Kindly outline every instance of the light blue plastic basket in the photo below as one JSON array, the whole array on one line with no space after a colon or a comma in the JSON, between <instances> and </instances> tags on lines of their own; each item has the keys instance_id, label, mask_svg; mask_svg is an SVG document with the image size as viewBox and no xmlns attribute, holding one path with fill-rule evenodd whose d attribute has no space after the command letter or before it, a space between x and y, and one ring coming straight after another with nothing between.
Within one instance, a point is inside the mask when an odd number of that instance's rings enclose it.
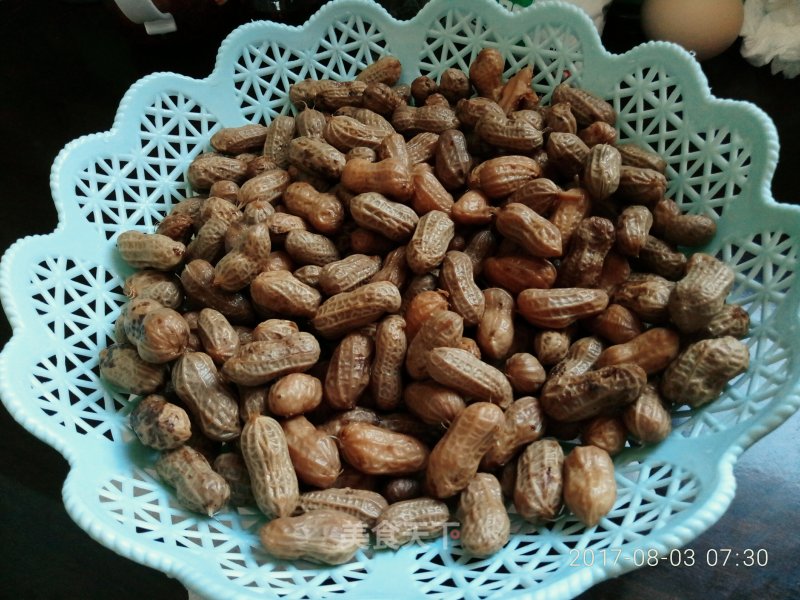
<instances>
[{"instance_id":1,"label":"light blue plastic basket","mask_svg":"<svg viewBox=\"0 0 800 600\"><path fill-rule=\"evenodd\" d=\"M0 271L0 293L15 334L0 357L0 389L5 406L21 425L66 456L72 468L62 490L68 514L91 536L115 552L176 577L191 590L210 598L439 598L571 597L601 580L634 568L649 548L664 553L688 543L722 516L734 494L733 463L742 451L787 418L800 405L797 266L800 210L773 202L769 186L778 155L777 136L772 122L752 104L714 99L696 61L674 44L650 43L619 56L606 53L591 22L575 7L544 2L513 15L490 0L432 1L410 22L399 22L369 1L343 0L326 5L301 29L257 21L240 27L222 44L213 73L203 81L169 73L153 74L136 83L124 96L111 130L77 139L62 151L53 165L51 187L61 223L53 234L20 240L5 254ZM725 259L737 270L732 298L751 312L751 366L718 400L698 411L678 410L672 437L655 448L627 451L616 459L619 497L610 514L589 530L567 515L539 529L515 520L511 543L493 558L472 559L449 537L396 551L361 551L352 563L336 567L274 561L259 548L256 532L263 518L248 510L227 510L212 519L185 512L153 473L154 453L142 447L126 427L131 398L105 390L98 378L98 352L107 344L124 298L120 285L130 270L113 250L117 233L130 228L150 231L173 203L189 192L184 172L194 156L209 147L209 137L220 127L267 120L290 109L286 95L291 82L308 77L350 78L380 55L390 53L402 59L406 83L421 73L435 77L451 65L464 69L483 46L495 46L505 55L509 72L534 64L536 90L546 97L555 84L567 78L610 99L618 110L620 137L648 146L668 159L669 195L688 210L718 219L718 236L705 250ZM620 556L585 567L572 566L569 559L584 549Z\"/></svg>"}]
</instances>

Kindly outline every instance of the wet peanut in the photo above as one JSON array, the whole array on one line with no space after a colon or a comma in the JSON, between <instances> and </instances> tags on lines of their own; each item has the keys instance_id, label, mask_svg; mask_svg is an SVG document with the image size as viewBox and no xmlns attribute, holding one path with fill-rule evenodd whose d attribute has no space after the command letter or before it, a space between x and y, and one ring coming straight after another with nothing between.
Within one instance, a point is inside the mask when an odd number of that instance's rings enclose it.
<instances>
[{"instance_id":1,"label":"wet peanut","mask_svg":"<svg viewBox=\"0 0 800 600\"><path fill-rule=\"evenodd\" d=\"M699 246L707 244L714 236L716 232L716 222L711 218L705 215L691 214L683 214L675 202L667 198L661 198L653 208L653 233L667 242L681 246Z\"/></svg>"},{"instance_id":2,"label":"wet peanut","mask_svg":"<svg viewBox=\"0 0 800 600\"><path fill-rule=\"evenodd\" d=\"M448 310L444 310L431 316L423 322L417 334L410 342L406 356L406 369L413 379L423 379L428 375L429 357L430 352L435 348L447 346L455 347L463 335L464 322L462 317L456 313Z\"/></svg>"},{"instance_id":3,"label":"wet peanut","mask_svg":"<svg viewBox=\"0 0 800 600\"><path fill-rule=\"evenodd\" d=\"M239 443L240 449L250 475L252 492L259 509L267 516L285 517L291 515L297 507L299 500L298 480L290 456L285 434L279 423L269 416L260 416L247 422L243 427Z\"/></svg>"},{"instance_id":4,"label":"wet peanut","mask_svg":"<svg viewBox=\"0 0 800 600\"><path fill-rule=\"evenodd\" d=\"M422 497L413 499L400 501L389 505L381 514L376 523L374 529L381 545L395 549L414 540L428 539L442 536L446 531L446 527L450 519L450 511L445 503L431 498Z\"/></svg>"},{"instance_id":5,"label":"wet peanut","mask_svg":"<svg viewBox=\"0 0 800 600\"><path fill-rule=\"evenodd\" d=\"M504 373L511 384L514 391L520 394L531 394L537 392L545 381L546 377L546 373L543 367L539 361L533 354L525 353L515 353L507 359L504 368Z\"/></svg>"},{"instance_id":6,"label":"wet peanut","mask_svg":"<svg viewBox=\"0 0 800 600\"><path fill-rule=\"evenodd\" d=\"M535 523L554 520L559 514L562 504L563 476L564 453L558 442L552 439L544 439L530 443L517 461L513 500L518 514L525 519Z\"/></svg>"},{"instance_id":7,"label":"wet peanut","mask_svg":"<svg viewBox=\"0 0 800 600\"><path fill-rule=\"evenodd\" d=\"M747 370L749 366L749 351L745 344L732 336L703 340L689 345L665 370L661 382L660 390L666 400L679 404L687 404L693 407L699 407L717 398L721 393L729 380Z\"/></svg>"},{"instance_id":8,"label":"wet peanut","mask_svg":"<svg viewBox=\"0 0 800 600\"><path fill-rule=\"evenodd\" d=\"M350 202L350 212L355 222L360 226L379 233L389 239L398 242L403 242L409 239L413 234L419 221L419 217L413 209L400 203L392 201L377 192L367 192L353 197Z\"/></svg>"},{"instance_id":9,"label":"wet peanut","mask_svg":"<svg viewBox=\"0 0 800 600\"><path fill-rule=\"evenodd\" d=\"M148 234L133 230L120 233L117 239L117 247L123 260L133 267L145 269L152 269L160 271L168 271L180 265L183 260L186 248L182 243L173 240L166 236L158 234Z\"/></svg>"},{"instance_id":10,"label":"wet peanut","mask_svg":"<svg viewBox=\"0 0 800 600\"><path fill-rule=\"evenodd\" d=\"M326 338L334 338L374 322L386 312L393 313L399 310L401 302L400 293L396 286L388 282L377 282L366 284L350 292L344 292L331 297L320 306L312 320L312 324L319 334Z\"/></svg>"},{"instance_id":11,"label":"wet peanut","mask_svg":"<svg viewBox=\"0 0 800 600\"><path fill-rule=\"evenodd\" d=\"M548 367L556 364L566 357L569 349L573 332L568 329L544 329L537 331L534 335L532 349L534 354L541 364Z\"/></svg>"},{"instance_id":12,"label":"wet peanut","mask_svg":"<svg viewBox=\"0 0 800 600\"><path fill-rule=\"evenodd\" d=\"M320 234L299 230L292 230L287 234L284 247L286 251L293 261L303 264L310 264L322 266L340 259L340 255L334 243L328 238Z\"/></svg>"},{"instance_id":13,"label":"wet peanut","mask_svg":"<svg viewBox=\"0 0 800 600\"><path fill-rule=\"evenodd\" d=\"M368 281L380 268L381 262L379 257L360 254L352 254L340 260L329 263L322 267L319 279L319 287L326 295L332 295L353 290Z\"/></svg>"},{"instance_id":14,"label":"wet peanut","mask_svg":"<svg viewBox=\"0 0 800 600\"><path fill-rule=\"evenodd\" d=\"M607 294L601 290L589 288L561 288L557 289L526 289L517 296L517 305L518 311L528 322L539 327L557 329L567 327L579 319L592 316L606 308L609 299Z\"/></svg>"},{"instance_id":15,"label":"wet peanut","mask_svg":"<svg viewBox=\"0 0 800 600\"><path fill-rule=\"evenodd\" d=\"M337 179L341 176L346 163L345 155L322 139L314 137L301 136L293 139L289 144L288 157L290 164L307 171L329 179Z\"/></svg>"},{"instance_id":16,"label":"wet peanut","mask_svg":"<svg viewBox=\"0 0 800 600\"><path fill-rule=\"evenodd\" d=\"M479 324L484 316L485 302L484 294L474 281L472 263L468 255L462 252L450 251L445 255L441 266L440 281L443 289L448 295L449 302L453 310L463 318L465 326L471 326Z\"/></svg>"},{"instance_id":17,"label":"wet peanut","mask_svg":"<svg viewBox=\"0 0 800 600\"><path fill-rule=\"evenodd\" d=\"M613 294L613 302L620 304L634 312L643 322L658 324L666 322L670 318L669 310L670 298L675 287L675 283L657 275L651 274L643 274L639 276L631 276L625 281L617 286Z\"/></svg>"},{"instance_id":18,"label":"wet peanut","mask_svg":"<svg viewBox=\"0 0 800 600\"><path fill-rule=\"evenodd\" d=\"M335 565L345 563L351 560L359 549L368 545L369 539L363 522L356 517L345 514L340 511L322 509L309 511L297 517L283 516L272 520L259 530L259 536L262 545L268 553L278 559L293 560L301 559L319 563Z\"/></svg>"},{"instance_id":19,"label":"wet peanut","mask_svg":"<svg viewBox=\"0 0 800 600\"><path fill-rule=\"evenodd\" d=\"M511 294L518 294L527 289L534 288L547 289L554 285L557 275L556 267L547 259L536 257L509 255L511 256L494 256L486 258L483 262L483 274L492 285L508 290Z\"/></svg>"},{"instance_id":20,"label":"wet peanut","mask_svg":"<svg viewBox=\"0 0 800 600\"><path fill-rule=\"evenodd\" d=\"M341 174L341 182L348 189L356 193L376 192L399 201L406 201L410 199L414 190L414 186L408 164L398 159L388 158L377 162L371 163L363 159L353 159L347 162Z\"/></svg>"},{"instance_id":21,"label":"wet peanut","mask_svg":"<svg viewBox=\"0 0 800 600\"><path fill-rule=\"evenodd\" d=\"M361 395L369 385L371 365L374 353L374 343L371 337L359 332L355 332L347 335L341 340L333 352L324 382L324 396L327 403L337 410L346 410L354 408Z\"/></svg>"},{"instance_id":22,"label":"wet peanut","mask_svg":"<svg viewBox=\"0 0 800 600\"><path fill-rule=\"evenodd\" d=\"M621 418L612 416L598 416L593 418L586 424L581 433L581 440L584 445L593 445L607 452L610 456L614 456L620 452L625 446L628 432Z\"/></svg>"},{"instance_id":23,"label":"wet peanut","mask_svg":"<svg viewBox=\"0 0 800 600\"><path fill-rule=\"evenodd\" d=\"M229 503L233 506L244 506L254 504L249 474L243 458L238 452L226 452L216 457L212 464L213 470L223 477L227 483L230 489Z\"/></svg>"},{"instance_id":24,"label":"wet peanut","mask_svg":"<svg viewBox=\"0 0 800 600\"><path fill-rule=\"evenodd\" d=\"M440 134L435 152L435 175L446 189L451 191L463 187L467 179L472 162L472 158L469 153L465 136L459 129L447 129Z\"/></svg>"},{"instance_id":25,"label":"wet peanut","mask_svg":"<svg viewBox=\"0 0 800 600\"><path fill-rule=\"evenodd\" d=\"M191 425L187 413L180 407L167 401L164 396L152 394L145 397L137 404L131 412L129 418L130 425L137 437L145 445L160 450L166 450L178 447L189 439L191 435Z\"/></svg>"},{"instance_id":26,"label":"wet peanut","mask_svg":"<svg viewBox=\"0 0 800 600\"><path fill-rule=\"evenodd\" d=\"M451 212L454 202L453 197L445 188L434 173L433 168L426 163L420 163L413 166L411 170L412 176L413 195L411 201L411 205L418 215L423 215L433 210L441 211L447 214Z\"/></svg>"},{"instance_id":27,"label":"wet peanut","mask_svg":"<svg viewBox=\"0 0 800 600\"><path fill-rule=\"evenodd\" d=\"M433 210L421 217L413 234L406 248L406 258L408 265L414 273L420 274L427 273L441 263L447 251L448 246L454 235L454 224L447 214L437 210Z\"/></svg>"},{"instance_id":28,"label":"wet peanut","mask_svg":"<svg viewBox=\"0 0 800 600\"><path fill-rule=\"evenodd\" d=\"M581 221L571 240L569 250L562 260L559 269L556 285L566 287L590 288L598 286L606 256L615 242L615 230L612 222L602 217L590 217Z\"/></svg>"},{"instance_id":29,"label":"wet peanut","mask_svg":"<svg viewBox=\"0 0 800 600\"><path fill-rule=\"evenodd\" d=\"M647 207L639 205L633 205L625 208L616 221L616 247L623 255L638 257L647 240L653 221L653 215Z\"/></svg>"},{"instance_id":30,"label":"wet peanut","mask_svg":"<svg viewBox=\"0 0 800 600\"><path fill-rule=\"evenodd\" d=\"M214 273L213 266L204 260L194 260L187 264L181 275L181 282L188 300L196 305L216 309L221 313L232 323L250 322L254 317L254 312L249 300L240 293L231 293L215 288L212 284Z\"/></svg>"},{"instance_id":31,"label":"wet peanut","mask_svg":"<svg viewBox=\"0 0 800 600\"><path fill-rule=\"evenodd\" d=\"M214 471L202 454L188 446L184 445L166 452L156 461L155 466L156 471L163 481L176 489L177 499L184 506L193 511L210 516L218 512L228 501L230 494L230 489L225 479Z\"/></svg>"},{"instance_id":32,"label":"wet peanut","mask_svg":"<svg viewBox=\"0 0 800 600\"><path fill-rule=\"evenodd\" d=\"M670 317L680 330L687 333L695 331L706 325L721 310L733 284L734 273L732 268L711 255L696 252L686 264L686 275L676 283L669 300L668 308Z\"/></svg>"},{"instance_id":33,"label":"wet peanut","mask_svg":"<svg viewBox=\"0 0 800 600\"><path fill-rule=\"evenodd\" d=\"M652 327L627 342L611 346L604 350L595 364L596 369L610 365L629 363L639 365L649 375L655 374L666 368L678 355L680 348L680 338L677 332L669 328L659 327Z\"/></svg>"},{"instance_id":34,"label":"wet peanut","mask_svg":"<svg viewBox=\"0 0 800 600\"><path fill-rule=\"evenodd\" d=\"M251 297L255 307L263 314L278 314L291 317L304 317L309 318L315 315L321 302L321 295L318 290L302 282L287 271L265 271L255 277L250 286Z\"/></svg>"},{"instance_id":35,"label":"wet peanut","mask_svg":"<svg viewBox=\"0 0 800 600\"><path fill-rule=\"evenodd\" d=\"M501 371L482 361L469 352L458 348L444 348L432 349L428 355L427 373L436 381L474 399L495 403L505 409L512 402L513 396L511 385Z\"/></svg>"},{"instance_id":36,"label":"wet peanut","mask_svg":"<svg viewBox=\"0 0 800 600\"><path fill-rule=\"evenodd\" d=\"M600 313L588 321L589 329L595 334L604 338L613 344L622 344L630 341L642 333L643 329L641 322L635 313L621 305L612 303Z\"/></svg>"},{"instance_id":37,"label":"wet peanut","mask_svg":"<svg viewBox=\"0 0 800 600\"><path fill-rule=\"evenodd\" d=\"M290 417L307 413L315 409L322 402L323 388L321 381L317 377L304 373L290 373L277 380L269 389L267 400L267 407L272 414L285 417Z\"/></svg>"},{"instance_id":38,"label":"wet peanut","mask_svg":"<svg viewBox=\"0 0 800 600\"><path fill-rule=\"evenodd\" d=\"M595 446L580 446L573 449L564 460L563 491L564 502L567 507L581 522L590 527L598 524L601 518L609 512L616 501L617 489L614 477L614 465L607 452Z\"/></svg>"},{"instance_id":39,"label":"wet peanut","mask_svg":"<svg viewBox=\"0 0 800 600\"><path fill-rule=\"evenodd\" d=\"M643 443L650 444L660 442L670 434L672 428L670 414L655 387L648 384L643 389L636 401L625 408L622 414L625 426L632 436Z\"/></svg>"},{"instance_id":40,"label":"wet peanut","mask_svg":"<svg viewBox=\"0 0 800 600\"><path fill-rule=\"evenodd\" d=\"M226 441L234 439L240 434L238 403L235 395L225 384L210 356L200 352L188 352L177 360L172 369L172 384L176 394L188 409L206 436L216 441Z\"/></svg>"},{"instance_id":41,"label":"wet peanut","mask_svg":"<svg viewBox=\"0 0 800 600\"><path fill-rule=\"evenodd\" d=\"M567 375L560 377L552 377L545 383L540 396L542 407L547 415L559 421L572 422L579 421L632 403L639 395L646 382L646 374L642 368L633 364L623 364L604 367L578 375Z\"/></svg>"},{"instance_id":42,"label":"wet peanut","mask_svg":"<svg viewBox=\"0 0 800 600\"><path fill-rule=\"evenodd\" d=\"M307 484L323 489L332 486L339 474L341 467L338 448L334 439L318 429L303 416L299 415L289 418L281 423L292 464L299 480Z\"/></svg>"},{"instance_id":43,"label":"wet peanut","mask_svg":"<svg viewBox=\"0 0 800 600\"><path fill-rule=\"evenodd\" d=\"M305 371L317 362L320 352L319 344L312 334L301 332L277 341L257 341L241 346L237 354L226 362L222 369L223 374L230 380L238 384L251 386L260 385L286 374Z\"/></svg>"},{"instance_id":44,"label":"wet peanut","mask_svg":"<svg viewBox=\"0 0 800 600\"><path fill-rule=\"evenodd\" d=\"M507 463L520 448L541 438L544 433L544 415L538 400L530 395L514 401L505 411L505 420L497 434L494 443L484 456L481 462L481 467L490 470L500 467Z\"/></svg>"},{"instance_id":45,"label":"wet peanut","mask_svg":"<svg viewBox=\"0 0 800 600\"><path fill-rule=\"evenodd\" d=\"M382 410L394 410L398 405L403 395L403 368L407 350L406 323L402 316L396 315L389 315L380 322L377 328L375 336L375 357L372 364L369 385L372 396L378 408Z\"/></svg>"},{"instance_id":46,"label":"wet peanut","mask_svg":"<svg viewBox=\"0 0 800 600\"><path fill-rule=\"evenodd\" d=\"M478 473L471 480L465 489L461 492L457 515L461 523L461 545L468 553L477 556L488 556L500 550L508 541L510 533L510 521L504 502L500 484L496 477L488 473Z\"/></svg>"},{"instance_id":47,"label":"wet peanut","mask_svg":"<svg viewBox=\"0 0 800 600\"><path fill-rule=\"evenodd\" d=\"M490 449L496 434L505 422L503 412L497 405L486 402L476 402L466 407L455 419L445 434L432 450L428 462L426 477L427 487L435 497L446 498L454 495L465 488L477 471L480 461L485 453Z\"/></svg>"},{"instance_id":48,"label":"wet peanut","mask_svg":"<svg viewBox=\"0 0 800 600\"><path fill-rule=\"evenodd\" d=\"M215 181L230 180L239 183L243 181L245 177L247 166L246 162L217 154L208 153L197 156L188 167L187 174L187 179L191 187L195 190L208 190Z\"/></svg>"},{"instance_id":49,"label":"wet peanut","mask_svg":"<svg viewBox=\"0 0 800 600\"><path fill-rule=\"evenodd\" d=\"M496 199L502 198L511 194L527 182L541 176L541 167L537 161L526 156L518 155L510 155L489 159L481 163L471 171L468 180L468 184L471 189L478 189L485 193L489 198Z\"/></svg>"},{"instance_id":50,"label":"wet peanut","mask_svg":"<svg viewBox=\"0 0 800 600\"><path fill-rule=\"evenodd\" d=\"M320 510L334 510L357 518L369 527L373 527L383 511L388 505L387 500L380 494L369 490L348 488L330 488L322 490L315 490L301 494L299 505L302 512L308 512Z\"/></svg>"},{"instance_id":51,"label":"wet peanut","mask_svg":"<svg viewBox=\"0 0 800 600\"><path fill-rule=\"evenodd\" d=\"M289 185L284 192L282 197L284 205L289 212L303 218L317 231L324 234L333 234L340 230L345 216L342 204L334 194L318 192L314 187L307 183L297 182Z\"/></svg>"},{"instance_id":52,"label":"wet peanut","mask_svg":"<svg viewBox=\"0 0 800 600\"><path fill-rule=\"evenodd\" d=\"M222 364L237 352L239 345L239 335L222 313L213 309L205 308L200 311L198 319L197 332L206 354L208 354L216 364Z\"/></svg>"},{"instance_id":53,"label":"wet peanut","mask_svg":"<svg viewBox=\"0 0 800 600\"><path fill-rule=\"evenodd\" d=\"M513 297L507 292L500 288L489 288L482 291L485 302L485 309L478 325L476 336L477 343L484 355L493 360L501 360L507 357L511 349L514 337L514 309L515 305Z\"/></svg>"},{"instance_id":54,"label":"wet peanut","mask_svg":"<svg viewBox=\"0 0 800 600\"><path fill-rule=\"evenodd\" d=\"M364 473L375 475L398 475L412 473L423 470L428 462L429 450L424 444L412 436L399 433L369 423L352 423L345 426L337 436L343 457L353 466Z\"/></svg>"}]
</instances>

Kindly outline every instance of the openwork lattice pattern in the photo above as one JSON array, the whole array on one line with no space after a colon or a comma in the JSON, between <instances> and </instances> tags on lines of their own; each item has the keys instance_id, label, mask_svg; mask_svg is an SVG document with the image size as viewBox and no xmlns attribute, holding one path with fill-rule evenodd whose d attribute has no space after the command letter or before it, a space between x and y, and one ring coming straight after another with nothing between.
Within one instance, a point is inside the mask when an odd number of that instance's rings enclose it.
<instances>
[{"instance_id":1,"label":"openwork lattice pattern","mask_svg":"<svg viewBox=\"0 0 800 600\"><path fill-rule=\"evenodd\" d=\"M287 99L291 84L308 78L319 79L353 79L358 72L381 56L387 53L385 37L377 25L366 20L362 16L351 14L327 27L322 37L309 47L288 46L272 40L265 40L258 44L249 44L243 48L237 59L233 76L237 99L244 117L251 122L268 122L276 115L289 113L291 106Z\"/></svg>"},{"instance_id":2,"label":"openwork lattice pattern","mask_svg":"<svg viewBox=\"0 0 800 600\"><path fill-rule=\"evenodd\" d=\"M495 37L495 30L483 19L468 10L455 8L448 11L429 27L424 43L424 50L420 60L420 73L437 79L446 68L458 68L466 71L481 49L488 47L498 48L506 57L506 76L510 76L525 66L532 66L534 71L534 88L546 102L553 88L563 81L579 81L583 62L583 52L580 40L570 28L562 23L543 22L535 24L520 36L509 40L506 36Z\"/></svg>"},{"instance_id":3,"label":"openwork lattice pattern","mask_svg":"<svg viewBox=\"0 0 800 600\"><path fill-rule=\"evenodd\" d=\"M112 130L70 143L53 165L53 191L64 225L51 235L19 242L4 258L0 272L0 295L16 335L0 357L0 392L12 415L37 435L69 456L74 467L65 485L65 503L75 521L116 552L180 578L188 587L211 598L372 598L386 588L404 596L445 599L504 598L542 593L551 598L574 596L595 582L641 565L632 558L643 548L669 549L687 543L722 515L735 489L730 467L735 456L799 406L800 341L795 334L800 290L796 275L800 213L775 204L765 193L778 153L773 127L761 112L746 104L720 103L707 93L699 68L686 54L670 46L648 45L622 57L603 53L594 27L578 9L546 3L512 14L491 0L431 1L410 22L397 22L370 0L340 0L325 7L301 29L261 22L242 26L225 41L212 76L199 82L164 73L140 80L125 97ZM126 426L130 398L105 390L97 375L98 353L108 342L121 304L122 265L114 250L115 236L127 228L151 229L174 202L189 194L185 170L219 127L270 121L275 115L292 111L287 96L291 83L309 77L347 79L384 54L393 53L403 61L405 82L422 73L436 77L448 66L466 67L484 46L497 47L506 57L507 75L526 65L534 65L534 86L545 101L556 84L571 79L608 98L618 110L620 139L638 142L666 156L669 195L688 210L717 218L721 235L709 250L736 267L736 279L731 299L751 311L751 369L731 383L720 399L696 411L676 411L674 435L653 450L630 447L617 458L618 497L612 512L595 527L588 529L567 514L539 528L512 516L513 534L508 546L494 557L478 560L462 551L456 528L435 541L394 551L365 548L350 564L334 567L274 560L262 550L256 534L265 518L252 510L228 509L208 520L183 510L151 469L154 456L140 445ZM575 553L621 549L619 558L589 567ZM740 219L742 209L758 216ZM710 460L697 464L698 451Z\"/></svg>"},{"instance_id":4,"label":"openwork lattice pattern","mask_svg":"<svg viewBox=\"0 0 800 600\"><path fill-rule=\"evenodd\" d=\"M75 198L87 220L109 239L119 232L133 228L151 228L158 223L174 202L186 196L191 191L185 179L185 172L192 159L208 145L208 139L219 126L216 118L193 99L181 93L166 91L157 95L139 117L138 128L139 146L130 152L95 158L77 174L74 192Z\"/></svg>"},{"instance_id":5,"label":"openwork lattice pattern","mask_svg":"<svg viewBox=\"0 0 800 600\"><path fill-rule=\"evenodd\" d=\"M30 283L32 306L46 327L47 336L39 342L48 352L33 368L29 377L32 398L43 414L63 427L80 435L100 436L119 443L129 438L124 418L120 412L127 403L127 397L107 390L100 382L97 366L99 351L108 345L113 327L114 316L127 298L123 295L119 278L104 267L61 257L47 258L34 266L30 275Z\"/></svg>"},{"instance_id":6,"label":"openwork lattice pattern","mask_svg":"<svg viewBox=\"0 0 800 600\"><path fill-rule=\"evenodd\" d=\"M663 156L668 162L669 186L666 193L687 211L720 215L723 207L739 195L748 177L751 155L742 136L727 125L699 130L687 123L681 83L677 77L662 67L639 67L631 73L625 75L615 88L612 101L619 115L618 127L621 140L630 140L646 146Z\"/></svg>"}]
</instances>

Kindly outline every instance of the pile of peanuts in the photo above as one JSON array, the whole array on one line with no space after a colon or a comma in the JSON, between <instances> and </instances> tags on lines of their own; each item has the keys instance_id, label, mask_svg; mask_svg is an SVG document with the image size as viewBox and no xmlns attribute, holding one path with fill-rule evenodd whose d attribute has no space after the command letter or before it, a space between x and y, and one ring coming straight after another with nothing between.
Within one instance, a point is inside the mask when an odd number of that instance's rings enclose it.
<instances>
[{"instance_id":1,"label":"pile of peanuts","mask_svg":"<svg viewBox=\"0 0 800 600\"><path fill-rule=\"evenodd\" d=\"M372 532L390 547L442 535L444 525L456 517L464 551L487 557L507 544L510 525L507 505L534 524L558 518L564 507L589 527L610 511L617 497L612 457L627 445L659 443L671 432L670 405L700 406L718 397L728 381L748 368L747 311L726 301L735 277L731 268L707 253L686 256L676 248L703 245L715 235L715 222L707 216L684 214L666 194L665 160L635 145L617 143L614 108L592 93L561 83L546 107L532 89L532 69L526 66L504 82L504 60L497 50L483 49L467 72L448 68L437 82L423 75L400 86L401 64L384 56L349 82L306 80L293 85L289 94L298 114L217 131L210 140L214 151L197 156L187 171L195 195L177 203L152 234L126 230L117 237L120 256L138 270L123 286L130 299L116 323L116 342L101 352L100 371L107 384L141 397L129 416L140 442L161 451L155 469L185 507L210 516L227 505L256 505L270 520L259 531L264 548L275 557L338 564L350 560Z\"/></svg>"}]
</instances>

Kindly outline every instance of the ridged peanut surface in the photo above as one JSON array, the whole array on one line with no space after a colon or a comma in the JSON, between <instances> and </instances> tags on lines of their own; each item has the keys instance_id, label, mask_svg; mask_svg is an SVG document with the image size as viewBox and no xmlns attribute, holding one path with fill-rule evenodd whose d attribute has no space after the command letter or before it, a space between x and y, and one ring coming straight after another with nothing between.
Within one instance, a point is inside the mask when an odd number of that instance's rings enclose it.
<instances>
[{"instance_id":1,"label":"ridged peanut surface","mask_svg":"<svg viewBox=\"0 0 800 600\"><path fill-rule=\"evenodd\" d=\"M210 516L220 511L228 501L230 494L230 489L225 479L213 470L203 455L189 446L183 445L162 455L155 463L156 472L167 484L175 488L178 500L182 504L191 510Z\"/></svg>"},{"instance_id":2,"label":"ridged peanut surface","mask_svg":"<svg viewBox=\"0 0 800 600\"><path fill-rule=\"evenodd\" d=\"M432 494L439 498L448 498L463 490L478 470L479 463L485 453L490 449L496 434L504 423L503 411L496 405L486 402L476 402L466 407L458 416L431 452L426 473L426 483Z\"/></svg>"},{"instance_id":3,"label":"ridged peanut surface","mask_svg":"<svg viewBox=\"0 0 800 600\"><path fill-rule=\"evenodd\" d=\"M259 509L267 516L288 517L293 513L299 502L299 490L297 476L293 467L285 435L281 426L277 421L267 416L260 416L245 423L240 440L240 449L250 474L253 494Z\"/></svg>"},{"instance_id":4,"label":"ridged peanut surface","mask_svg":"<svg viewBox=\"0 0 800 600\"><path fill-rule=\"evenodd\" d=\"M461 542L464 549L474 556L488 556L498 551L508 542L510 531L510 521L503 499L500 484L494 476L488 473L478 473L461 493L457 514L461 522Z\"/></svg>"},{"instance_id":5,"label":"ridged peanut surface","mask_svg":"<svg viewBox=\"0 0 800 600\"><path fill-rule=\"evenodd\" d=\"M441 347L432 349L428 356L428 372L433 379L439 383L461 392L466 395L479 400L495 403L502 408L506 408L511 402L513 397L511 385L503 373L490 365L483 362L467 351L457 348L447 348Z\"/></svg>"},{"instance_id":6,"label":"ridged peanut surface","mask_svg":"<svg viewBox=\"0 0 800 600\"><path fill-rule=\"evenodd\" d=\"M345 563L353 558L358 549L367 546L369 540L365 525L356 517L333 510L322 509L311 511L295 517L285 516L272 520L259 530L259 536L264 549L275 558L289 560L301 559L319 563L334 565Z\"/></svg>"}]
</instances>

